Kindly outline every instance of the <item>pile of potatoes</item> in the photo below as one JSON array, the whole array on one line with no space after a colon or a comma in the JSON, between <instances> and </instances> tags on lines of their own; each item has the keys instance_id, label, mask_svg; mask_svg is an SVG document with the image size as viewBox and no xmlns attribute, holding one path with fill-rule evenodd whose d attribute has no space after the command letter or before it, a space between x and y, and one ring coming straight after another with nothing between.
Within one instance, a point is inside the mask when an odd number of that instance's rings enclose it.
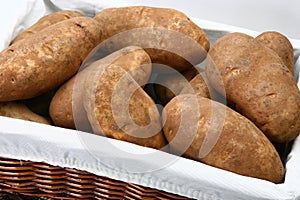
<instances>
[{"instance_id":1,"label":"pile of potatoes","mask_svg":"<svg viewBox=\"0 0 300 200\"><path fill-rule=\"evenodd\" d=\"M300 94L293 76L294 62L292 45L285 36L277 32L265 32L255 38L242 33L232 33L219 38L214 44L210 44L207 34L183 13L172 9L134 6L132 7L111 8L100 11L92 18L84 16L77 11L65 10L50 14L42 18L14 39L9 47L0 53L0 115L22 119L56 126L84 131L157 149L198 161L222 169L242 175L266 180L280 184L284 178L285 169L278 150L273 145L284 145L294 140L300 133ZM116 35L133 30L143 30L143 28L154 32L153 40L139 37L136 31L127 38L118 38L105 43L105 52L95 58L99 45ZM183 42L180 37L170 42L170 37L165 35L159 30L167 30L173 33L179 33L201 47L201 52ZM157 63L169 66L174 72L162 71ZM175 54L164 47L169 45L177 49ZM196 66L206 58L204 69Z\"/></svg>"}]
</instances>

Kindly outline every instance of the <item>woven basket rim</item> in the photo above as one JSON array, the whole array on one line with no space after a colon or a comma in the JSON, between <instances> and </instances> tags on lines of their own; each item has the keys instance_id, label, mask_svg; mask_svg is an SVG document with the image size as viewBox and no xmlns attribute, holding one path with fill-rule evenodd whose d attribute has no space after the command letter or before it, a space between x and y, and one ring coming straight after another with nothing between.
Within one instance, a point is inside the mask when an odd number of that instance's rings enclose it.
<instances>
[{"instance_id":1,"label":"woven basket rim","mask_svg":"<svg viewBox=\"0 0 300 200\"><path fill-rule=\"evenodd\" d=\"M146 198L155 199L189 199L189 198L156 189L116 180L106 177L96 175L86 171L76 169L50 165L50 164L43 162L38 162L19 160L0 156L0 192L19 193L25 195L39 197L49 197L55 199L126 199L142 199Z\"/></svg>"}]
</instances>

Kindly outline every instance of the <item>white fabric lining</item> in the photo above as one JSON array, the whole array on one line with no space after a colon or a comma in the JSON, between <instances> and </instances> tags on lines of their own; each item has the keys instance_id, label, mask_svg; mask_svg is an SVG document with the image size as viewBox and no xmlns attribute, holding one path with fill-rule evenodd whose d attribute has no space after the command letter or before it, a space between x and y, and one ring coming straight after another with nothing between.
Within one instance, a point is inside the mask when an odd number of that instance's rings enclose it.
<instances>
[{"instance_id":1,"label":"white fabric lining","mask_svg":"<svg viewBox=\"0 0 300 200\"><path fill-rule=\"evenodd\" d=\"M14 119L4 117L0 117L1 126L0 139L0 148L1 156L17 159L30 160L30 161L43 162L57 166L74 168L87 171L102 176L107 176L113 179L158 189L192 198L211 199L278 199L293 199L296 193L282 184L277 185L269 182L257 179L241 176L224 170L220 170L194 161L178 157L165 153L157 151L157 155L165 159L172 158L176 160L168 165L159 167L160 163L155 163L156 167L160 169L147 173L132 173L133 169L127 169L127 159L123 157L109 156L108 152L99 147L95 150L94 148L82 143L82 138L88 142L90 138L96 143L102 144L108 141L113 143L124 149L133 147L138 151L151 152L157 150L152 150L125 142L106 138L86 133L30 122ZM297 180L293 172L292 178L287 176L287 180L291 180L292 185L297 184ZM96 152L104 156L99 156L100 161L91 154L90 151ZM143 165L142 161L135 161L137 170ZM294 165L289 167L290 172L296 170ZM299 148L294 148L293 153L299 153ZM109 164L105 163L105 159L111 163ZM295 157L294 155L289 159L291 160ZM298 189L294 187L291 189Z\"/></svg>"}]
</instances>

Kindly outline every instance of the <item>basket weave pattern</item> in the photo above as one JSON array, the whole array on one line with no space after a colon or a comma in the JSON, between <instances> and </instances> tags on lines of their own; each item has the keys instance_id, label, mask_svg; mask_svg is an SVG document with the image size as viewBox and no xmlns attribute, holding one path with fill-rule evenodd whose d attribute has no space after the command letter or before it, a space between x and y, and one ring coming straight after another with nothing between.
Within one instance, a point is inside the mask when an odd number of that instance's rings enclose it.
<instances>
[{"instance_id":1,"label":"basket weave pattern","mask_svg":"<svg viewBox=\"0 0 300 200\"><path fill-rule=\"evenodd\" d=\"M64 168L57 166L53 166L46 163L17 160L13 159L0 157L0 191L15 193L15 192L26 195L33 196L46 196L59 199L162 199L189 199L184 197L183 197L163 191L111 179L107 177L98 176L88 172L69 168Z\"/></svg>"}]
</instances>

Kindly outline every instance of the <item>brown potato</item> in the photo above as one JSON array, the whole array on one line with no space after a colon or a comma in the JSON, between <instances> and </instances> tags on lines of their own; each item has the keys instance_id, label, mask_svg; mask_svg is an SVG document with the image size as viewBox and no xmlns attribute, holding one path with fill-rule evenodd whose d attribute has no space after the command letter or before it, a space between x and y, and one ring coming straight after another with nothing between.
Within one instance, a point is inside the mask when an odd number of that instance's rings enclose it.
<instances>
[{"instance_id":1,"label":"brown potato","mask_svg":"<svg viewBox=\"0 0 300 200\"><path fill-rule=\"evenodd\" d=\"M84 16L79 12L71 10L61 10L47 15L41 18L34 24L18 35L12 42L12 44L27 37L31 36L36 33L49 26L64 20L69 19L75 17L79 17Z\"/></svg>"},{"instance_id":2,"label":"brown potato","mask_svg":"<svg viewBox=\"0 0 300 200\"><path fill-rule=\"evenodd\" d=\"M182 152L184 157L196 160L212 166L233 172L242 175L267 180L276 183L282 183L284 175L284 167L276 150L272 144L267 138L251 121L222 104L206 98L198 96L196 101L193 99L195 95L179 95L171 100L166 106L164 110L163 121L165 121L164 128L164 133L170 145L172 152L177 153ZM197 107L199 111L198 116L195 111Z\"/></svg>"},{"instance_id":3,"label":"brown potato","mask_svg":"<svg viewBox=\"0 0 300 200\"><path fill-rule=\"evenodd\" d=\"M275 142L284 142L291 141L299 135L300 131L300 93L293 76L277 54L255 39L245 34L239 33L233 33L225 36L216 41L210 50L206 65L206 73L210 83L215 89L228 99L235 104L237 110L257 125L266 135L269 139Z\"/></svg>"},{"instance_id":4,"label":"brown potato","mask_svg":"<svg viewBox=\"0 0 300 200\"><path fill-rule=\"evenodd\" d=\"M294 75L294 54L293 47L291 43L287 37L280 33L275 31L270 31L268 32L264 32L256 37L256 41L257 40L261 42L269 48L278 54L278 55L293 75Z\"/></svg>"},{"instance_id":5,"label":"brown potato","mask_svg":"<svg viewBox=\"0 0 300 200\"><path fill-rule=\"evenodd\" d=\"M167 65L174 68L179 71L183 71L191 68L202 61L205 57L210 45L206 33L189 19L185 14L173 9L142 6L131 6L129 7L109 8L101 11L94 17L104 28L103 33L103 37L110 40L107 43L107 49L113 49L114 51L125 46L133 45L143 47L150 56L153 63L159 63ZM114 37L116 34L120 34L120 37Z\"/></svg>"},{"instance_id":6,"label":"brown potato","mask_svg":"<svg viewBox=\"0 0 300 200\"><path fill-rule=\"evenodd\" d=\"M229 101L226 99L221 95L212 87L209 84L208 78L207 77L204 70L201 73L196 75L193 79L189 81L189 85L182 89L180 93L181 94L194 94L197 96L199 96L214 100L215 101L219 102L226 105L231 108L234 108L234 104Z\"/></svg>"},{"instance_id":7,"label":"brown potato","mask_svg":"<svg viewBox=\"0 0 300 200\"><path fill-rule=\"evenodd\" d=\"M210 99L211 97L210 91L208 86L207 85L208 81L207 80L207 76L206 78L205 73L202 72L202 73L196 75L193 79L189 81L189 85L185 87L181 90L180 94L196 94L194 95L205 97Z\"/></svg>"},{"instance_id":8,"label":"brown potato","mask_svg":"<svg viewBox=\"0 0 300 200\"><path fill-rule=\"evenodd\" d=\"M86 131L90 131L91 128L82 104L82 92L85 88L84 87L84 83L86 78L89 71L99 67L99 65L106 65L111 64L117 65L121 67L130 73L133 78L141 85L145 84L149 78L151 74L151 61L149 55L141 48L133 46L130 46L113 53L106 57L93 63L71 79L59 88L52 100L50 106L50 115L55 125L63 127L75 129L75 128ZM74 112L77 113L75 121L74 120ZM77 110L73 110L74 107Z\"/></svg>"},{"instance_id":9,"label":"brown potato","mask_svg":"<svg viewBox=\"0 0 300 200\"><path fill-rule=\"evenodd\" d=\"M87 17L76 17L57 23L42 30L34 37L29 37L12 45L0 53L0 101L8 101L32 98L55 88L67 80L77 72L80 67L83 60L88 54L101 40L101 29L96 21Z\"/></svg>"},{"instance_id":10,"label":"brown potato","mask_svg":"<svg viewBox=\"0 0 300 200\"><path fill-rule=\"evenodd\" d=\"M197 69L196 68L192 68L190 69L180 73L174 73L166 74L162 73L158 75L155 82L158 83L154 85L155 94L157 98L163 105L167 104L170 100L181 92L181 91L188 83L191 80L199 73Z\"/></svg>"},{"instance_id":11,"label":"brown potato","mask_svg":"<svg viewBox=\"0 0 300 200\"><path fill-rule=\"evenodd\" d=\"M159 149L163 148L166 144L161 129L160 115L155 103L125 69L115 64L111 64L107 66L99 65L99 67L91 70L86 81L85 86L86 90L83 96L83 103L90 123L95 134L103 135L120 140L125 141L152 148Z\"/></svg>"},{"instance_id":12,"label":"brown potato","mask_svg":"<svg viewBox=\"0 0 300 200\"><path fill-rule=\"evenodd\" d=\"M31 111L25 104L14 102L0 102L0 116L4 116L12 118L20 119L39 123L46 124L50 125L51 123L49 120Z\"/></svg>"},{"instance_id":13,"label":"brown potato","mask_svg":"<svg viewBox=\"0 0 300 200\"><path fill-rule=\"evenodd\" d=\"M74 77L68 81L59 88L53 97L50 103L49 110L49 114L53 122L56 126L58 126L66 128L75 129L75 125L73 117L72 101L73 87L75 79ZM89 126L89 123L86 124Z\"/></svg>"}]
</instances>

